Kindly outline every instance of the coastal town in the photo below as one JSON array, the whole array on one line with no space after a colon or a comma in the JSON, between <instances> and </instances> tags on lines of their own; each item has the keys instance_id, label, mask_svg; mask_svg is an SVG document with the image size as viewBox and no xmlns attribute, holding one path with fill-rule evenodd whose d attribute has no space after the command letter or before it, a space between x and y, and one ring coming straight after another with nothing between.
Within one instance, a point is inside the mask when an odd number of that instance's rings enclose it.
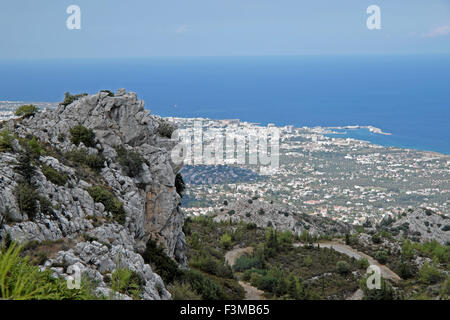
<instances>
[{"instance_id":1,"label":"coastal town","mask_svg":"<svg viewBox=\"0 0 450 320\"><path fill-rule=\"evenodd\" d=\"M341 221L357 225L361 225L367 222L379 222L384 219L398 215L411 208L425 207L443 215L449 215L450 171L450 156L439 153L381 146L354 139L329 137L336 128L316 127L295 128L291 126L280 127L279 167L269 174L261 174L260 166L248 163L231 165L186 165L181 172L188 186L185 199L183 204L185 212L191 215L207 214L221 208L224 203L257 197L270 202L282 204L301 213L325 216ZM235 131L236 135L251 134L257 129L262 129L261 125L235 120L222 120L171 118L183 130L192 129L194 122L202 122L202 132L210 132L209 128L229 133L230 129ZM204 135L202 142L206 145L213 143L215 137ZM365 128L375 134L387 134L376 128L369 126ZM339 129L353 129L348 126Z\"/></svg>"}]
</instances>

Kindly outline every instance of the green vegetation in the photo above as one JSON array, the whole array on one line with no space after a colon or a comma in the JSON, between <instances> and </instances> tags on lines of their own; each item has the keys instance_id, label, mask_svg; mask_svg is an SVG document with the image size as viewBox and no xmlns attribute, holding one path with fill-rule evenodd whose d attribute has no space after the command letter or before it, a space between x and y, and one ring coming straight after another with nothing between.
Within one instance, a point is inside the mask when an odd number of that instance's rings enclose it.
<instances>
[{"instance_id":1,"label":"green vegetation","mask_svg":"<svg viewBox=\"0 0 450 320\"><path fill-rule=\"evenodd\" d=\"M158 132L160 136L165 137L170 139L171 138L174 131L176 130L176 126L168 121L162 119L158 128Z\"/></svg>"},{"instance_id":2,"label":"green vegetation","mask_svg":"<svg viewBox=\"0 0 450 320\"><path fill-rule=\"evenodd\" d=\"M1 131L0 132L0 152L12 152L13 150L12 145L13 137L11 131L5 129Z\"/></svg>"},{"instance_id":3,"label":"green vegetation","mask_svg":"<svg viewBox=\"0 0 450 320\"><path fill-rule=\"evenodd\" d=\"M115 146L115 150L117 154L117 160L125 174L131 177L135 177L139 175L142 171L142 167L144 160L138 152L128 150L122 146Z\"/></svg>"},{"instance_id":4,"label":"green vegetation","mask_svg":"<svg viewBox=\"0 0 450 320\"><path fill-rule=\"evenodd\" d=\"M14 191L16 197L16 201L20 211L22 214L26 214L31 221L34 220L38 212L38 201L39 199L37 191L29 184L25 183L21 183L17 185Z\"/></svg>"},{"instance_id":5,"label":"green vegetation","mask_svg":"<svg viewBox=\"0 0 450 320\"><path fill-rule=\"evenodd\" d=\"M131 296L135 299L139 299L142 291L145 284L145 280L137 273L128 269L124 268L118 268L111 274L111 287L114 291Z\"/></svg>"},{"instance_id":6,"label":"green vegetation","mask_svg":"<svg viewBox=\"0 0 450 320\"><path fill-rule=\"evenodd\" d=\"M41 168L41 170L45 177L54 184L58 185L59 186L63 186L67 183L68 179L68 178L67 174L59 172L51 167L44 164L43 164Z\"/></svg>"},{"instance_id":7,"label":"green vegetation","mask_svg":"<svg viewBox=\"0 0 450 320\"><path fill-rule=\"evenodd\" d=\"M426 262L421 268L418 273L420 281L425 284L434 284L440 282L444 277L443 273L440 272L437 267L436 263L430 263Z\"/></svg>"},{"instance_id":8,"label":"green vegetation","mask_svg":"<svg viewBox=\"0 0 450 320\"><path fill-rule=\"evenodd\" d=\"M101 171L101 170L105 165L105 160L104 156L100 153L96 154L88 154L87 150L82 148L77 148L79 149L74 148L66 153L65 157L71 161L78 164L92 169L97 172Z\"/></svg>"},{"instance_id":9,"label":"green vegetation","mask_svg":"<svg viewBox=\"0 0 450 320\"><path fill-rule=\"evenodd\" d=\"M177 173L175 179L175 185L177 193L181 196L179 197L183 197L183 196L185 189L185 183L181 174L179 173Z\"/></svg>"},{"instance_id":10,"label":"green vegetation","mask_svg":"<svg viewBox=\"0 0 450 320\"><path fill-rule=\"evenodd\" d=\"M98 299L93 294L88 281L85 277L82 281L80 290L72 290L68 289L65 279L56 279L52 277L52 272L48 270L41 272L39 267L31 265L26 258L20 256L21 249L15 242L8 246L4 246L0 251L0 299L25 300L25 299L44 300L81 300Z\"/></svg>"},{"instance_id":11,"label":"green vegetation","mask_svg":"<svg viewBox=\"0 0 450 320\"><path fill-rule=\"evenodd\" d=\"M231 236L227 233L226 233L222 235L220 239L220 244L223 248L227 250L230 249L231 245L232 245L232 241Z\"/></svg>"},{"instance_id":12,"label":"green vegetation","mask_svg":"<svg viewBox=\"0 0 450 320\"><path fill-rule=\"evenodd\" d=\"M92 129L89 129L81 125L76 125L76 126L70 129L71 139L70 137L71 142L77 146L82 142L86 147L95 147L95 134Z\"/></svg>"},{"instance_id":13,"label":"green vegetation","mask_svg":"<svg viewBox=\"0 0 450 320\"><path fill-rule=\"evenodd\" d=\"M177 265L175 261L174 261L166 255L163 248L159 246L155 240L149 239L146 245L146 249L142 256L143 256L145 262L151 264L156 273L160 275L166 284L171 283L178 277L180 276L180 272Z\"/></svg>"},{"instance_id":14,"label":"green vegetation","mask_svg":"<svg viewBox=\"0 0 450 320\"><path fill-rule=\"evenodd\" d=\"M22 105L15 111L15 115L18 116L23 116L24 118L34 116L39 110L36 106L32 105Z\"/></svg>"},{"instance_id":15,"label":"green vegetation","mask_svg":"<svg viewBox=\"0 0 450 320\"><path fill-rule=\"evenodd\" d=\"M79 99L82 97L87 96L87 93L85 93L73 95L68 92L65 92L64 97L64 101L61 103L59 104L66 106Z\"/></svg>"},{"instance_id":16,"label":"green vegetation","mask_svg":"<svg viewBox=\"0 0 450 320\"><path fill-rule=\"evenodd\" d=\"M88 188L87 190L89 194L93 199L96 202L102 203L104 206L106 211L110 212L113 216L114 220L123 225L125 223L126 213L123 206L123 203L118 200L111 191L108 190L104 187L98 185Z\"/></svg>"},{"instance_id":17,"label":"green vegetation","mask_svg":"<svg viewBox=\"0 0 450 320\"><path fill-rule=\"evenodd\" d=\"M340 274L346 274L350 272L350 265L345 261L338 261L336 265L336 271Z\"/></svg>"},{"instance_id":18,"label":"green vegetation","mask_svg":"<svg viewBox=\"0 0 450 320\"><path fill-rule=\"evenodd\" d=\"M236 283L236 278L247 282L265 292L266 297L272 299L325 299L332 296L346 297L358 289L358 279L350 272L358 269L358 264L356 260L331 249L308 245L296 247L292 244L300 239L288 231L279 232L271 228L261 229L252 224L231 221L215 222L209 217L188 218L184 228L187 238L189 250L189 267L215 279L228 293L230 283ZM242 247L253 247L253 252L239 257L235 262L233 268L234 273L227 274L222 268L225 264L224 256L227 251L235 245ZM343 265L347 271L340 273L336 270L338 265ZM308 234L307 241L314 238ZM222 245L225 238L227 245ZM322 276L329 273L331 276Z\"/></svg>"},{"instance_id":19,"label":"green vegetation","mask_svg":"<svg viewBox=\"0 0 450 320\"><path fill-rule=\"evenodd\" d=\"M106 90L101 90L101 92L107 93L109 97L114 97L114 93L112 91L108 90L104 89Z\"/></svg>"}]
</instances>

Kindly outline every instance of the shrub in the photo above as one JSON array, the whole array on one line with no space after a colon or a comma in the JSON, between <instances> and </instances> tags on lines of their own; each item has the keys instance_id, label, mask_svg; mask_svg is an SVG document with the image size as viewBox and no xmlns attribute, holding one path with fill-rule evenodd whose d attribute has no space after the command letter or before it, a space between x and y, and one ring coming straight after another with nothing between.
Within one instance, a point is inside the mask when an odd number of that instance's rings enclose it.
<instances>
[{"instance_id":1,"label":"shrub","mask_svg":"<svg viewBox=\"0 0 450 320\"><path fill-rule=\"evenodd\" d=\"M117 160L125 174L131 177L136 177L141 173L142 169L142 165L144 162L144 160L139 153L132 151L128 150L122 146L116 146L115 148L117 155Z\"/></svg>"},{"instance_id":2,"label":"shrub","mask_svg":"<svg viewBox=\"0 0 450 320\"><path fill-rule=\"evenodd\" d=\"M261 269L263 268L263 264L259 257L252 257L247 255L243 255L237 259L233 267L234 270L238 272L243 272L247 270L255 268L256 269Z\"/></svg>"},{"instance_id":3,"label":"shrub","mask_svg":"<svg viewBox=\"0 0 450 320\"><path fill-rule=\"evenodd\" d=\"M433 284L437 283L442 280L444 276L443 275L438 269L435 264L436 263L431 263L431 264L426 262L424 264L419 271L419 279L422 283L429 284Z\"/></svg>"},{"instance_id":4,"label":"shrub","mask_svg":"<svg viewBox=\"0 0 450 320\"><path fill-rule=\"evenodd\" d=\"M103 155L101 153L97 154L91 154L89 155L86 150L82 148L76 149L74 147L74 149L70 151L65 154L65 157L72 161L89 167L96 171L100 171L105 165L105 159Z\"/></svg>"},{"instance_id":5,"label":"shrub","mask_svg":"<svg viewBox=\"0 0 450 320\"><path fill-rule=\"evenodd\" d=\"M227 233L226 233L222 235L220 239L220 244L223 248L227 250L231 247L232 243L232 241L231 236Z\"/></svg>"},{"instance_id":6,"label":"shrub","mask_svg":"<svg viewBox=\"0 0 450 320\"><path fill-rule=\"evenodd\" d=\"M372 242L376 244L380 244L381 242L381 238L378 234L374 234L373 236L372 234Z\"/></svg>"},{"instance_id":7,"label":"shrub","mask_svg":"<svg viewBox=\"0 0 450 320\"><path fill-rule=\"evenodd\" d=\"M336 271L340 274L346 274L350 272L350 265L345 261L338 261L336 264Z\"/></svg>"},{"instance_id":8,"label":"shrub","mask_svg":"<svg viewBox=\"0 0 450 320\"><path fill-rule=\"evenodd\" d=\"M76 126L70 129L71 139L70 137L71 142L77 146L78 146L81 141L86 147L94 147L95 145L95 134L92 129L89 129L81 125L76 125Z\"/></svg>"},{"instance_id":9,"label":"shrub","mask_svg":"<svg viewBox=\"0 0 450 320\"><path fill-rule=\"evenodd\" d=\"M185 189L185 183L181 174L179 173L177 173L175 179L175 185L177 193L182 197L184 193Z\"/></svg>"},{"instance_id":10,"label":"shrub","mask_svg":"<svg viewBox=\"0 0 450 320\"><path fill-rule=\"evenodd\" d=\"M162 120L158 128L158 132L160 136L168 138L171 138L173 133L176 129L176 126L168 121L164 120Z\"/></svg>"},{"instance_id":11,"label":"shrub","mask_svg":"<svg viewBox=\"0 0 450 320\"><path fill-rule=\"evenodd\" d=\"M168 290L171 294L173 300L201 300L202 297L194 291L190 284L188 283L176 281L172 284L168 286Z\"/></svg>"},{"instance_id":12,"label":"shrub","mask_svg":"<svg viewBox=\"0 0 450 320\"><path fill-rule=\"evenodd\" d=\"M128 269L124 268L118 268L112 273L111 278L112 289L117 292L124 294L130 295L136 299L138 299L141 293L142 289L145 285L145 280L137 273Z\"/></svg>"},{"instance_id":13,"label":"shrub","mask_svg":"<svg viewBox=\"0 0 450 320\"><path fill-rule=\"evenodd\" d=\"M0 251L0 299L17 300L90 300L97 298L91 292L90 287L85 278L82 279L80 290L70 290L67 286L67 282L63 279L53 277L51 269L41 272L39 267L31 265L26 258L22 258L20 255L21 248L15 243L11 243L8 247Z\"/></svg>"},{"instance_id":14,"label":"shrub","mask_svg":"<svg viewBox=\"0 0 450 320\"><path fill-rule=\"evenodd\" d=\"M260 215L264 215L265 213L264 209L262 208L261 207L258 211L259 216Z\"/></svg>"},{"instance_id":15,"label":"shrub","mask_svg":"<svg viewBox=\"0 0 450 320\"><path fill-rule=\"evenodd\" d=\"M48 198L44 196L40 196L39 199L39 201L40 209L42 213L47 215L51 214L53 215L54 213L52 204Z\"/></svg>"},{"instance_id":16,"label":"shrub","mask_svg":"<svg viewBox=\"0 0 450 320\"><path fill-rule=\"evenodd\" d=\"M12 145L13 137L11 133L11 131L5 129L5 130L0 131L0 152L14 151L13 150Z\"/></svg>"},{"instance_id":17,"label":"shrub","mask_svg":"<svg viewBox=\"0 0 450 320\"><path fill-rule=\"evenodd\" d=\"M113 97L114 97L114 93L112 91L108 90L101 90L101 92L104 92L108 94L108 96Z\"/></svg>"},{"instance_id":18,"label":"shrub","mask_svg":"<svg viewBox=\"0 0 450 320\"><path fill-rule=\"evenodd\" d=\"M22 105L15 111L15 115L18 116L22 116L25 118L33 116L39 111L37 107L33 105Z\"/></svg>"},{"instance_id":19,"label":"shrub","mask_svg":"<svg viewBox=\"0 0 450 320\"><path fill-rule=\"evenodd\" d=\"M368 260L366 258L362 258L360 259L359 259L357 263L358 263L358 267L361 269L366 269L368 268L370 264Z\"/></svg>"},{"instance_id":20,"label":"shrub","mask_svg":"<svg viewBox=\"0 0 450 320\"><path fill-rule=\"evenodd\" d=\"M123 225L125 223L126 213L124 209L123 204L115 197L113 193L101 186L93 186L87 189L89 194L93 199L96 202L102 203L104 206L106 211L111 212L114 218L114 220Z\"/></svg>"},{"instance_id":21,"label":"shrub","mask_svg":"<svg viewBox=\"0 0 450 320\"><path fill-rule=\"evenodd\" d=\"M55 184L59 186L64 186L68 180L68 178L67 174L59 172L51 167L44 164L43 163L41 170L45 177L54 184Z\"/></svg>"},{"instance_id":22,"label":"shrub","mask_svg":"<svg viewBox=\"0 0 450 320\"><path fill-rule=\"evenodd\" d=\"M32 221L35 219L38 209L37 203L38 199L38 194L36 190L30 185L26 183L20 183L15 189L14 191L19 209L22 214L27 214L28 218Z\"/></svg>"},{"instance_id":23,"label":"shrub","mask_svg":"<svg viewBox=\"0 0 450 320\"><path fill-rule=\"evenodd\" d=\"M229 215L231 216L235 214L235 210L229 210L228 212L228 216Z\"/></svg>"},{"instance_id":24,"label":"shrub","mask_svg":"<svg viewBox=\"0 0 450 320\"><path fill-rule=\"evenodd\" d=\"M223 300L227 298L225 293L220 285L211 279L207 277L198 271L194 270L191 270L184 273L183 277L193 290L195 292L202 297L203 300Z\"/></svg>"},{"instance_id":25,"label":"shrub","mask_svg":"<svg viewBox=\"0 0 450 320\"><path fill-rule=\"evenodd\" d=\"M149 239L146 245L146 248L142 256L145 262L152 265L155 269L154 271L160 275L166 284L171 283L181 275L180 271L176 262L166 255L163 248L160 247L155 240Z\"/></svg>"},{"instance_id":26,"label":"shrub","mask_svg":"<svg viewBox=\"0 0 450 320\"><path fill-rule=\"evenodd\" d=\"M65 92L64 97L64 101L61 103L60 104L65 106L69 105L73 102L81 98L82 97L87 96L87 93L85 93L73 95L68 92Z\"/></svg>"},{"instance_id":27,"label":"shrub","mask_svg":"<svg viewBox=\"0 0 450 320\"><path fill-rule=\"evenodd\" d=\"M37 140L36 137L33 136L30 140L26 141L25 147L26 147L28 153L29 153L36 158L39 158L43 151L42 147L41 146Z\"/></svg>"},{"instance_id":28,"label":"shrub","mask_svg":"<svg viewBox=\"0 0 450 320\"><path fill-rule=\"evenodd\" d=\"M375 252L374 257L379 263L384 264L387 262L388 256L386 252L382 250L380 250Z\"/></svg>"}]
</instances>

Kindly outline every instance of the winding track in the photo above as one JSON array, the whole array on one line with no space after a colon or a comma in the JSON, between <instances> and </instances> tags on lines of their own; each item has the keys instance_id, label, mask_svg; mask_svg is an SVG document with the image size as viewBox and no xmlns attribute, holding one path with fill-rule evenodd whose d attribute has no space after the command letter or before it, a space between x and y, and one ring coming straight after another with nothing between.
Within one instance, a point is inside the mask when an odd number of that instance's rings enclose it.
<instances>
[{"instance_id":1,"label":"winding track","mask_svg":"<svg viewBox=\"0 0 450 320\"><path fill-rule=\"evenodd\" d=\"M349 246L336 241L330 241L318 243L319 247L324 248L331 248L339 252L347 255L356 259L366 258L371 265L375 265L380 268L383 278L392 280L397 283L401 278L393 271L386 266L379 263L372 257ZM263 294L264 292L243 281L239 281L240 285L245 289L245 300L263 300L264 298ZM253 247L246 247L244 248L235 248L229 251L225 255L225 261L231 266L233 266L237 259L244 254L253 252ZM346 299L349 300L361 300L363 297L363 291L359 289L351 296ZM304 246L304 243L295 243L294 247Z\"/></svg>"}]
</instances>

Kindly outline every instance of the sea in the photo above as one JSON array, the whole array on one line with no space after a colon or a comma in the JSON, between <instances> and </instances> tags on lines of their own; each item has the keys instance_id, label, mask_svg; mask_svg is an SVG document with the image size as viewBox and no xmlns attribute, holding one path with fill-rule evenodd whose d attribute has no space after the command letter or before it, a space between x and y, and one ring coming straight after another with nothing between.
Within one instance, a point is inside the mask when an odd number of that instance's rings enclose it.
<instances>
[{"instance_id":1,"label":"sea","mask_svg":"<svg viewBox=\"0 0 450 320\"><path fill-rule=\"evenodd\" d=\"M79 93L83 92L92 93L105 89L114 90L121 88L136 92L153 114L178 117L199 117L215 119L236 119L263 124L306 126L374 126L392 135L380 135L364 129L344 130L338 136L365 140L382 145L433 151L450 154L450 55L433 55L297 56L198 57L165 57L122 59L92 59L0 60L0 100L42 101L55 102L63 100L64 92Z\"/></svg>"}]
</instances>

